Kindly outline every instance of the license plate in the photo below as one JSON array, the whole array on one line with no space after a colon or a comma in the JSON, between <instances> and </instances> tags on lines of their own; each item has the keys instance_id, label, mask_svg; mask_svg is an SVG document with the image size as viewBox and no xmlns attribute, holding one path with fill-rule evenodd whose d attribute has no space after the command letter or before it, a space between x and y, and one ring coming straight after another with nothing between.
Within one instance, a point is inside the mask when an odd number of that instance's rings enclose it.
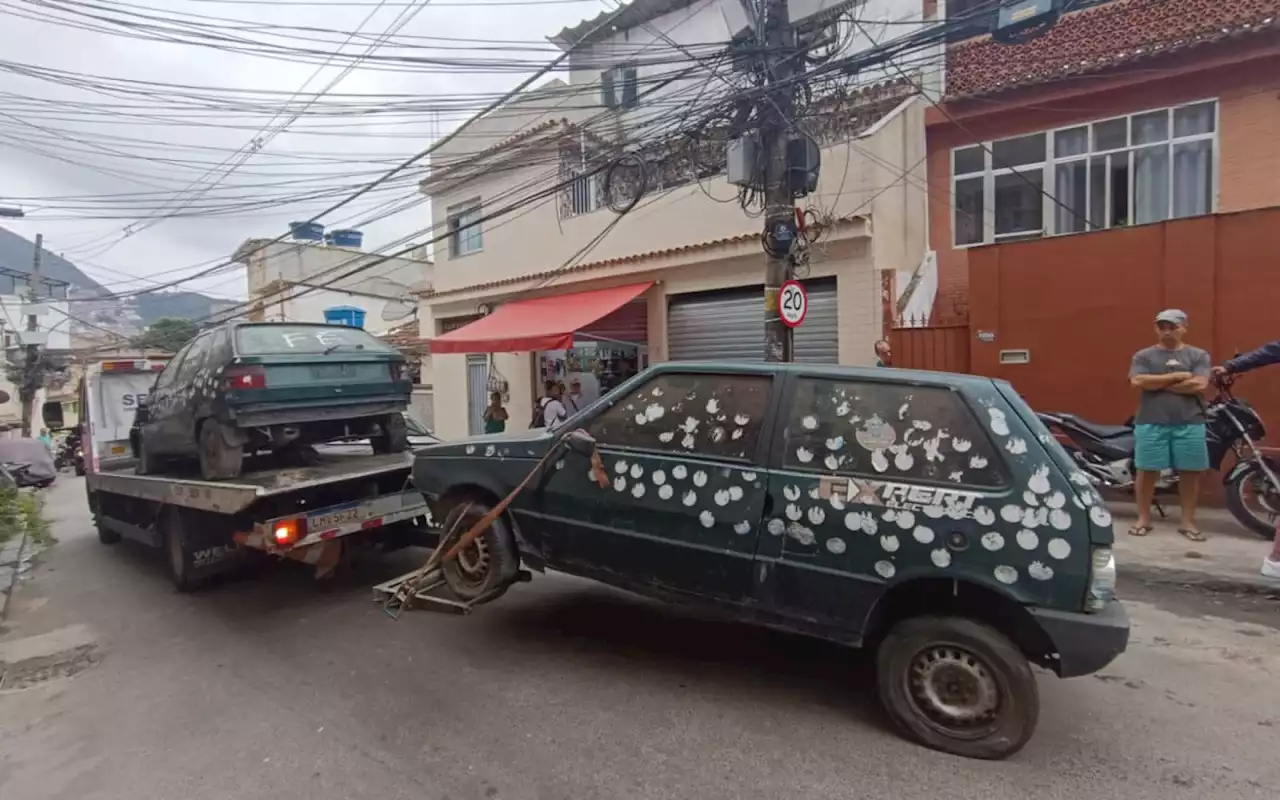
<instances>
[{"instance_id":1,"label":"license plate","mask_svg":"<svg viewBox=\"0 0 1280 800\"><path fill-rule=\"evenodd\" d=\"M110 448L111 454L116 455L124 454L126 451L126 447L119 445L115 445Z\"/></svg>"},{"instance_id":2,"label":"license plate","mask_svg":"<svg viewBox=\"0 0 1280 800\"><path fill-rule=\"evenodd\" d=\"M311 367L311 373L314 379L328 379L350 377L354 374L354 370L351 365L345 364L336 364L332 365L320 365Z\"/></svg>"},{"instance_id":3,"label":"license plate","mask_svg":"<svg viewBox=\"0 0 1280 800\"><path fill-rule=\"evenodd\" d=\"M363 515L361 507L356 507L308 517L308 530L313 531L323 531L361 520Z\"/></svg>"}]
</instances>

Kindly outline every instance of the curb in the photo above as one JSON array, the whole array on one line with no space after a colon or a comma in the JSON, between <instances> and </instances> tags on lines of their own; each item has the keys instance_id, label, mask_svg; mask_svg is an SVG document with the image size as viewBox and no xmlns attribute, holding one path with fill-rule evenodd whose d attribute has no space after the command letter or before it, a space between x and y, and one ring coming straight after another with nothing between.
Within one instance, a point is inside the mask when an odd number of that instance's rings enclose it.
<instances>
[{"instance_id":1,"label":"curb","mask_svg":"<svg viewBox=\"0 0 1280 800\"><path fill-rule=\"evenodd\" d=\"M1260 575L1254 576L1187 570L1130 563L1120 568L1118 575L1121 595L1125 579L1130 579L1148 583L1175 585L1213 592L1246 594L1280 600L1280 582Z\"/></svg>"}]
</instances>

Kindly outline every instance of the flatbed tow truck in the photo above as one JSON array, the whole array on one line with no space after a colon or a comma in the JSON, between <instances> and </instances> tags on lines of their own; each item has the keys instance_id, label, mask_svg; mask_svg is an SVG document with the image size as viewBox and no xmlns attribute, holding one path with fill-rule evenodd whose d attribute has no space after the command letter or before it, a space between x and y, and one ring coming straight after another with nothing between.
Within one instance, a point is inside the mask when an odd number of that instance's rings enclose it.
<instances>
[{"instance_id":1,"label":"flatbed tow truck","mask_svg":"<svg viewBox=\"0 0 1280 800\"><path fill-rule=\"evenodd\" d=\"M331 576L345 554L365 545L387 550L414 544L429 544L434 538L429 510L422 496L410 485L410 453L379 455L346 446L315 448L314 457L306 466L282 465L267 459L247 462L245 475L231 481L208 481L186 475L138 475L129 435L139 398L145 397L165 362L160 358L109 360L88 365L79 389L88 504L101 542L111 545L126 537L164 550L171 579L179 591L191 591L216 575L237 570L255 555L265 554L299 561L314 566L318 577Z\"/></svg>"}]
</instances>

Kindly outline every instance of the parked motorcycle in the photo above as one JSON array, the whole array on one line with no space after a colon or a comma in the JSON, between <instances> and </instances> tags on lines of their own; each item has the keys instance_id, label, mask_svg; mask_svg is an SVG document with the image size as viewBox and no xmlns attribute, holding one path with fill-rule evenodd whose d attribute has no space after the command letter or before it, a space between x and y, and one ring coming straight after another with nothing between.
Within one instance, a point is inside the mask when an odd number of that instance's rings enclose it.
<instances>
[{"instance_id":1,"label":"parked motorcycle","mask_svg":"<svg viewBox=\"0 0 1280 800\"><path fill-rule=\"evenodd\" d=\"M1240 523L1263 538L1273 538L1280 509L1280 459L1262 453L1257 444L1265 436L1265 426L1257 412L1247 401L1235 397L1230 389L1234 381L1228 376L1216 379L1217 395L1206 405L1206 429L1210 467L1219 471L1228 452L1235 452L1237 462L1224 477L1227 508ZM1101 425L1068 413L1046 412L1037 414L1064 445L1072 457L1096 485L1132 493L1135 475L1133 456L1135 444L1132 418L1123 425ZM1156 483L1157 495L1177 492L1178 476L1172 470L1161 472ZM1251 508L1250 497L1259 508Z\"/></svg>"}]
</instances>

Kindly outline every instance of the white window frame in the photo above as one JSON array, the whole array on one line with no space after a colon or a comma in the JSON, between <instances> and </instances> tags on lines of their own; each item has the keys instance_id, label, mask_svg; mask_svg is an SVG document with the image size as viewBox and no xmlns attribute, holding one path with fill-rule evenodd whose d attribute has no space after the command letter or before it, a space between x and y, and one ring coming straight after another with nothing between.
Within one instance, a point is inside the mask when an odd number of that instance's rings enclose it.
<instances>
[{"instance_id":1,"label":"white window frame","mask_svg":"<svg viewBox=\"0 0 1280 800\"><path fill-rule=\"evenodd\" d=\"M1174 173L1173 150L1176 145L1205 141L1211 141L1211 178L1209 215L1216 213L1219 207L1221 103L1217 96L1182 103L1138 110L1124 114L1082 121L1042 131L1029 131L998 139L966 144L951 148L949 156L952 249L961 249L1012 240L1092 232L1112 227L1109 215L1100 226L1093 225L1092 192L1092 177L1086 165L1085 216L1085 231L1056 231L1058 204L1055 200L1057 165L1083 161L1087 164L1093 158L1124 154L1128 168L1127 203L1130 219L1124 227L1133 227L1134 203L1135 151L1164 144L1169 150L1168 207L1165 217L1157 222L1174 220ZM1041 170L1043 211L1041 231L995 235L995 177L1016 172L1026 174ZM962 244L957 242L956 207L958 181L983 177L983 200L982 241ZM1016 167L994 168L992 150L995 142L1037 134L1045 133L1045 157L1043 161ZM1176 110L1213 102L1213 127L1212 132L1175 137L1173 116ZM1162 111L1168 115L1168 137L1163 142L1139 145L1132 143L1133 118ZM1117 119L1126 120L1126 147L1094 152L1092 146L1093 126ZM1085 154L1060 157L1054 156L1056 135L1083 127L1087 130L1088 141ZM957 174L955 168L957 153L981 146L983 154L983 170ZM1107 180L1105 204L1111 209L1112 181Z\"/></svg>"},{"instance_id":2,"label":"white window frame","mask_svg":"<svg viewBox=\"0 0 1280 800\"><path fill-rule=\"evenodd\" d=\"M476 199L447 208L447 223L449 231L449 258L457 258L483 252L483 231L480 219L482 207L480 199ZM464 222L474 215L475 222Z\"/></svg>"}]
</instances>

